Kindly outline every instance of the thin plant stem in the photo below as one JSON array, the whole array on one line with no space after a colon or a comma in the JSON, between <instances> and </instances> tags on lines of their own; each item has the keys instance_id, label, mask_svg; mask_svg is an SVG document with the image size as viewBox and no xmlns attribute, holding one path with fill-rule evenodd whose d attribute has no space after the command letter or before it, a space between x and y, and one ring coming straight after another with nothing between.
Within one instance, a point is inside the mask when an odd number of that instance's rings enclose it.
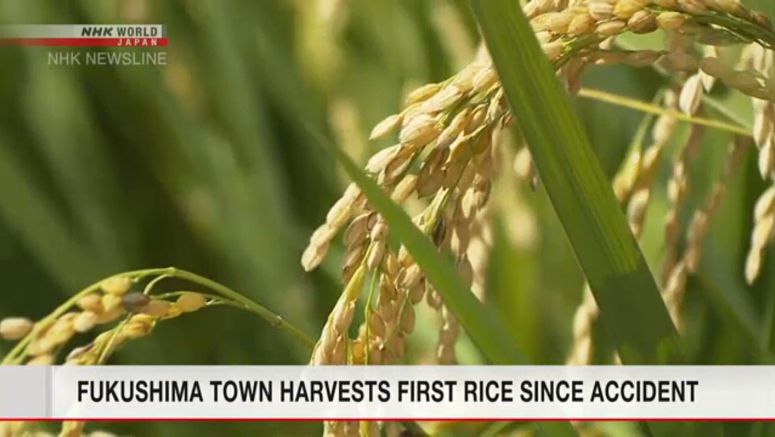
<instances>
[{"instance_id":1,"label":"thin plant stem","mask_svg":"<svg viewBox=\"0 0 775 437\"><path fill-rule=\"evenodd\" d=\"M745 119L738 114L728 108L720 101L705 93L702 94L702 100L707 106L713 109L721 115L740 126L751 130L752 126L751 122ZM658 64L652 64L651 69L670 82L677 85L680 83L675 77L671 76L667 70ZM627 50L636 50L638 48L621 40L617 40L616 45L621 48Z\"/></svg>"},{"instance_id":2,"label":"thin plant stem","mask_svg":"<svg viewBox=\"0 0 775 437\"><path fill-rule=\"evenodd\" d=\"M124 317L124 318L113 331L107 343L101 352L97 361L98 366L104 363L112 352L113 350L116 339L133 315L131 313Z\"/></svg>"},{"instance_id":3,"label":"thin plant stem","mask_svg":"<svg viewBox=\"0 0 775 437\"><path fill-rule=\"evenodd\" d=\"M165 274L160 275L157 277L148 282L143 291L144 296L145 295L149 295L153 289L157 284L163 280L171 277L170 275L165 273Z\"/></svg>"},{"instance_id":4,"label":"thin plant stem","mask_svg":"<svg viewBox=\"0 0 775 437\"><path fill-rule=\"evenodd\" d=\"M600 90L587 88L582 88L579 92L579 96L639 111L656 115L667 115L688 123L717 129L743 136L750 137L751 133L749 129L718 120L688 115L679 111L662 107L643 101Z\"/></svg>"},{"instance_id":5,"label":"thin plant stem","mask_svg":"<svg viewBox=\"0 0 775 437\"><path fill-rule=\"evenodd\" d=\"M217 282L191 272L172 267L167 269L170 276L180 278L202 286L207 288L242 305L247 310L262 318L271 325L288 333L302 343L310 350L314 347L315 342L311 339L299 329L287 321L281 316L272 312L265 307L255 302L236 291Z\"/></svg>"}]
</instances>

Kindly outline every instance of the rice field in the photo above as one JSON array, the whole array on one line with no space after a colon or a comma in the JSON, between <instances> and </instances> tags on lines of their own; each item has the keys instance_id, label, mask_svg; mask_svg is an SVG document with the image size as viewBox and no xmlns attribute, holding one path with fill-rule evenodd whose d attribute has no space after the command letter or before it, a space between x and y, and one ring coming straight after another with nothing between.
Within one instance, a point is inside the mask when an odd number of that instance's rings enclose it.
<instances>
[{"instance_id":1,"label":"rice field","mask_svg":"<svg viewBox=\"0 0 775 437\"><path fill-rule=\"evenodd\" d=\"M767 0L487 0L291 0L255 2L42 1L0 5L0 22L164 23L170 40L167 66L50 66L46 48L0 47L0 268L6 290L0 304L0 352L4 364L328 364L351 365L430 364L772 364L775 351L775 99L773 4ZM1 424L4 433L42 432L72 437L97 431L123 435L428 435L451 436L591 435L771 435L773 424L503 423L96 423L60 424Z\"/></svg>"}]
</instances>

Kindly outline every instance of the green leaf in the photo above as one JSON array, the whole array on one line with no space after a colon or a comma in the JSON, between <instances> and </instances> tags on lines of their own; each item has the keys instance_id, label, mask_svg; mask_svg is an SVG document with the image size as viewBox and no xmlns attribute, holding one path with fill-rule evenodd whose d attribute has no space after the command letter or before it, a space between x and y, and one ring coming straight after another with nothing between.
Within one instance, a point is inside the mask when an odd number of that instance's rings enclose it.
<instances>
[{"instance_id":1,"label":"green leaf","mask_svg":"<svg viewBox=\"0 0 775 437\"><path fill-rule=\"evenodd\" d=\"M74 236L72 230L58 208L30 171L12 151L13 145L4 132L0 132L0 200L0 220L11 230L21 243L35 258L65 288L75 288L83 278L96 276L100 270L95 265L93 254Z\"/></svg>"},{"instance_id":2,"label":"green leaf","mask_svg":"<svg viewBox=\"0 0 775 437\"><path fill-rule=\"evenodd\" d=\"M429 281L442 296L447 307L451 309L468 335L489 361L499 365L525 363L525 358L516 348L516 343L495 313L493 309L482 304L464 284L450 261L443 257L427 235L417 228L403 209L391 200L383 190L338 147L310 128L310 131L332 150L348 174L365 194L371 206L383 216L390 228L413 257Z\"/></svg>"},{"instance_id":3,"label":"green leaf","mask_svg":"<svg viewBox=\"0 0 775 437\"><path fill-rule=\"evenodd\" d=\"M679 356L678 337L654 280L620 209L584 131L553 69L537 42L532 29L518 2L511 0L473 0L474 10L514 112L529 144L532 155L548 194L570 240L577 258L589 282L601 312L601 320L624 363L636 364L656 363Z\"/></svg>"}]
</instances>

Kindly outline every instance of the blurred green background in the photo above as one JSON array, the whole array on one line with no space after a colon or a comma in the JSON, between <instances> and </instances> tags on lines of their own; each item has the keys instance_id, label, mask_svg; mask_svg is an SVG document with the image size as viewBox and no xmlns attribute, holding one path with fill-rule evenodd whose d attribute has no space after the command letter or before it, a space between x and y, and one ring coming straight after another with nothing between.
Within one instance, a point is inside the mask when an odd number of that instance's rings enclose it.
<instances>
[{"instance_id":1,"label":"blurred green background","mask_svg":"<svg viewBox=\"0 0 775 437\"><path fill-rule=\"evenodd\" d=\"M0 23L165 23L170 41L167 67L48 66L46 48L0 48L0 318L16 314L39 319L84 286L117 272L147 267L177 266L216 279L276 311L315 338L340 292L338 273L341 249L337 247L319 271L304 275L298 260L310 234L347 182L333 160L303 127L304 123L331 136L359 162L384 145L364 142L372 125L399 109L403 95L414 86L444 79L471 60L480 39L466 0L425 0L99 1L0 1ZM581 298L582 277L547 197L540 188L534 192L516 180L505 161L494 196L493 242L487 298L496 304L523 351L535 364L563 363L571 340L572 315ZM753 288L745 286L741 274L751 228L751 207L764 186L751 153L734 179L709 236L701 273L690 280L686 315L690 363L745 364L766 362L772 349L775 254L771 253L763 276ZM227 308L213 308L163 324L149 338L128 345L111 360L118 364L305 364L308 355L287 336L251 315ZM578 100L578 109L607 172L613 176L644 115L588 100ZM168 424L91 424L126 435L317 435L318 424ZM583 85L649 101L668 82L654 71L602 66L588 71ZM730 135L708 130L701 152L691 163L693 184L689 206L701 206L720 168ZM642 245L654 271L659 272L669 159L663 167ZM409 362L428 362L439 324L434 313L424 311L410 346ZM750 102L721 88L713 94L740 118L750 124ZM458 350L461 363L482 362L473 347L463 340ZM603 333L598 331L598 363L611 362ZM622 436L637 432L630 424L609 424L602 428ZM763 425L724 425L731 432L768 432ZM478 434L481 426L448 427L447 435ZM649 39L627 37L629 44L650 44ZM687 134L683 125L675 145ZM774 9L768 0L757 6Z\"/></svg>"}]
</instances>

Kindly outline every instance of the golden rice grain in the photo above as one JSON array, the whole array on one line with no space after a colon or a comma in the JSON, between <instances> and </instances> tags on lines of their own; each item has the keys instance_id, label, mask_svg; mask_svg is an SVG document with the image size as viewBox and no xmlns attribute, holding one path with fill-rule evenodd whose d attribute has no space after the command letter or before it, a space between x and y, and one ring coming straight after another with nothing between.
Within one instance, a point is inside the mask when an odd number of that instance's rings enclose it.
<instances>
[{"instance_id":1,"label":"golden rice grain","mask_svg":"<svg viewBox=\"0 0 775 437\"><path fill-rule=\"evenodd\" d=\"M199 293L187 292L180 295L176 301L176 305L181 311L186 312L193 312L198 310L205 306L207 302L205 296Z\"/></svg>"},{"instance_id":2,"label":"golden rice grain","mask_svg":"<svg viewBox=\"0 0 775 437\"><path fill-rule=\"evenodd\" d=\"M424 101L434 95L440 90L441 86L440 84L428 84L416 89L409 94L405 100L405 104L407 107Z\"/></svg>"},{"instance_id":3,"label":"golden rice grain","mask_svg":"<svg viewBox=\"0 0 775 437\"><path fill-rule=\"evenodd\" d=\"M386 136L397 129L401 125L402 121L402 116L399 114L395 114L387 117L376 125L370 133L369 140L374 140L382 138Z\"/></svg>"},{"instance_id":4,"label":"golden rice grain","mask_svg":"<svg viewBox=\"0 0 775 437\"><path fill-rule=\"evenodd\" d=\"M656 15L649 11L643 10L639 10L630 17L627 22L627 26L632 32L644 34L654 32L658 27Z\"/></svg>"},{"instance_id":5,"label":"golden rice grain","mask_svg":"<svg viewBox=\"0 0 775 437\"><path fill-rule=\"evenodd\" d=\"M683 13L677 12L670 11L661 13L657 17L657 22L660 28L670 31L674 31L682 28L684 24L685 24L689 17Z\"/></svg>"},{"instance_id":6,"label":"golden rice grain","mask_svg":"<svg viewBox=\"0 0 775 437\"><path fill-rule=\"evenodd\" d=\"M679 106L682 111L690 115L696 113L699 107L703 93L703 89L700 74L695 74L688 79L682 88L679 98Z\"/></svg>"},{"instance_id":7,"label":"golden rice grain","mask_svg":"<svg viewBox=\"0 0 775 437\"><path fill-rule=\"evenodd\" d=\"M162 300L152 299L139 311L144 314L155 317L162 317L166 315L172 303Z\"/></svg>"},{"instance_id":8,"label":"golden rice grain","mask_svg":"<svg viewBox=\"0 0 775 437\"><path fill-rule=\"evenodd\" d=\"M101 314L105 309L103 306L101 297L98 293L93 293L85 296L81 298L77 301L77 305L84 310L90 311L96 314Z\"/></svg>"},{"instance_id":9,"label":"golden rice grain","mask_svg":"<svg viewBox=\"0 0 775 437\"><path fill-rule=\"evenodd\" d=\"M112 277L106 280L101 283L101 287L104 292L108 294L116 295L120 296L128 292L131 287L131 282L130 278L123 276L116 277Z\"/></svg>"},{"instance_id":10,"label":"golden rice grain","mask_svg":"<svg viewBox=\"0 0 775 437\"><path fill-rule=\"evenodd\" d=\"M82 333L90 331L97 323L98 319L98 315L96 313L87 310L80 313L76 316L73 322L73 327L76 332Z\"/></svg>"},{"instance_id":11,"label":"golden rice grain","mask_svg":"<svg viewBox=\"0 0 775 437\"><path fill-rule=\"evenodd\" d=\"M0 321L0 337L6 340L18 340L24 337L30 333L34 325L33 322L25 318L13 317L11 318L7 318Z\"/></svg>"},{"instance_id":12,"label":"golden rice grain","mask_svg":"<svg viewBox=\"0 0 775 437\"><path fill-rule=\"evenodd\" d=\"M105 312L111 312L116 309L121 309L123 301L121 296L116 294L104 294L101 298L101 302Z\"/></svg>"}]
</instances>

